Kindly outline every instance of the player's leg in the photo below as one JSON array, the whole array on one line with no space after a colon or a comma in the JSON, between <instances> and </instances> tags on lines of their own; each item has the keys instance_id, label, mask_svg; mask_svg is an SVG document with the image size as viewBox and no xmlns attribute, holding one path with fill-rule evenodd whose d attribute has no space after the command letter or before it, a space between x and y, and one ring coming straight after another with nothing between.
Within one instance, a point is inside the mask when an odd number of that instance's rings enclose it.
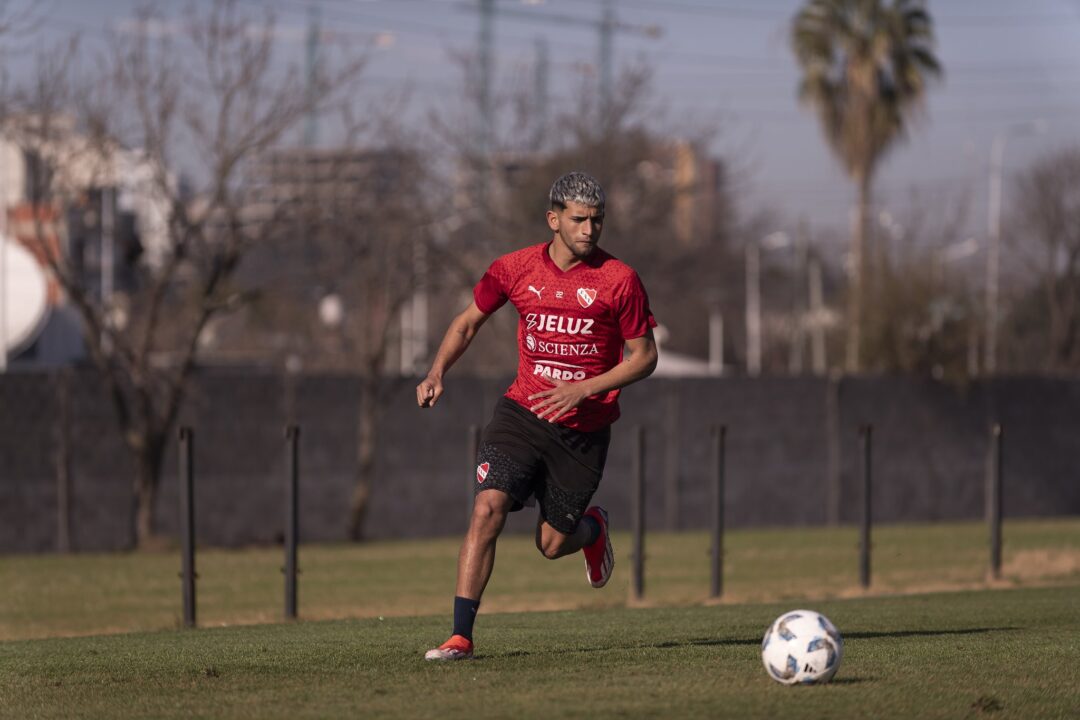
<instances>
[{"instance_id":1,"label":"player's leg","mask_svg":"<svg viewBox=\"0 0 1080 720\"><path fill-rule=\"evenodd\" d=\"M610 428L588 433L566 428L552 428L549 442L545 444L543 452L546 475L536 488L541 511L536 533L537 548L548 558L557 558L582 550L586 561L587 576L592 587L603 587L610 577L615 561L608 528L608 516L604 508L589 505L601 479L610 441Z\"/></svg>"},{"instance_id":2,"label":"player's leg","mask_svg":"<svg viewBox=\"0 0 1080 720\"><path fill-rule=\"evenodd\" d=\"M490 489L476 494L470 524L459 554L456 595L479 601L490 578L494 563L497 538L505 525L507 517L515 501L508 493L497 489Z\"/></svg>"},{"instance_id":3,"label":"player's leg","mask_svg":"<svg viewBox=\"0 0 1080 720\"><path fill-rule=\"evenodd\" d=\"M598 537L600 529L596 523L591 518L583 517L574 530L569 534L561 532L553 527L544 519L543 515L538 514L535 539L537 548L547 559L556 559L574 553L595 542Z\"/></svg>"},{"instance_id":4,"label":"player's leg","mask_svg":"<svg viewBox=\"0 0 1080 720\"><path fill-rule=\"evenodd\" d=\"M424 657L429 660L449 660L470 659L473 654L473 627L481 597L493 570L497 540L515 501L508 493L495 489L476 494L470 523L459 553L456 593L454 600L453 629L451 637L439 647L428 651Z\"/></svg>"},{"instance_id":5,"label":"player's leg","mask_svg":"<svg viewBox=\"0 0 1080 720\"><path fill-rule=\"evenodd\" d=\"M549 485L545 490L540 502L541 510L536 529L536 546L545 557L554 559L575 553L581 550L584 554L588 580L594 588L601 588L609 581L614 565L614 553L610 538L608 514L602 507L588 505L592 494L577 498Z\"/></svg>"},{"instance_id":6,"label":"player's leg","mask_svg":"<svg viewBox=\"0 0 1080 720\"><path fill-rule=\"evenodd\" d=\"M459 554L457 586L454 602L454 629L450 640L424 655L429 660L452 660L470 658L473 652L472 629L481 598L494 568L496 542L505 524L508 513L521 509L531 496L540 460L527 427L523 427L519 410L507 405L510 401L503 399L497 404L493 419L485 429L478 459L474 505L469 527Z\"/></svg>"}]
</instances>

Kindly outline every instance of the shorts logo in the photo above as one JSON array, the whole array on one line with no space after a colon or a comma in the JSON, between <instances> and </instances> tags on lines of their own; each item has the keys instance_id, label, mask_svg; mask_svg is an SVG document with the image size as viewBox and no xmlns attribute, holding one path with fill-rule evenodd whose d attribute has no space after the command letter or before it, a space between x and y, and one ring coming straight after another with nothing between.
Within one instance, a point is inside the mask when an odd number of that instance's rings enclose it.
<instances>
[{"instance_id":1,"label":"shorts logo","mask_svg":"<svg viewBox=\"0 0 1080 720\"><path fill-rule=\"evenodd\" d=\"M597 297L597 290L593 289L579 288L577 291L577 297L578 301L583 308L587 308L591 306Z\"/></svg>"},{"instance_id":2,"label":"shorts logo","mask_svg":"<svg viewBox=\"0 0 1080 720\"><path fill-rule=\"evenodd\" d=\"M487 462L477 465L477 483L483 483L487 476L491 465Z\"/></svg>"}]
</instances>

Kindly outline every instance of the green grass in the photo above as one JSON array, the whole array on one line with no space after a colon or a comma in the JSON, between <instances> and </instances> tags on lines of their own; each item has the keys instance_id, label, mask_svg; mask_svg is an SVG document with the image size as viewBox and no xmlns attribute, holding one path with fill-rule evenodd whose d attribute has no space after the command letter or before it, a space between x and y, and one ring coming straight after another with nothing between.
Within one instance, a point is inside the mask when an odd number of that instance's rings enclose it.
<instances>
[{"instance_id":1,"label":"green grass","mask_svg":"<svg viewBox=\"0 0 1080 720\"><path fill-rule=\"evenodd\" d=\"M1057 718L1076 717L1080 694L1076 664L1080 655L1080 588L1071 586L835 600L813 603L836 622L846 637L845 657L834 683L819 687L783 687L771 681L761 667L759 645L764 628L791 603L489 614L478 621L478 659L450 664L424 663L420 654L447 634L447 616L393 617L9 642L0 644L0 718L84 717L225 718L553 718L851 718Z\"/></svg>"},{"instance_id":2,"label":"green grass","mask_svg":"<svg viewBox=\"0 0 1080 720\"><path fill-rule=\"evenodd\" d=\"M0 556L0 640L179 628L181 615L178 553ZM450 609L459 539L301 547L300 614L307 619L443 614ZM860 596L857 572L857 534L852 528L793 530L752 530L727 533L725 559L725 602L761 602ZM882 527L874 531L873 594L988 587L984 580L987 561L986 529L976 522ZM495 573L485 596L483 612L610 608L627 606L630 558L628 534L615 534L616 574L606 590L596 593L584 581L583 564L578 556L553 562L541 558L528 537L508 536L500 540ZM281 618L283 604L282 549L270 547L238 550L208 550L197 553L199 624L211 626L273 622ZM1080 518L1037 521L1008 521L1005 526L1004 587L1080 583ZM646 540L646 603L658 606L701 604L709 590L709 539L705 533L653 533Z\"/></svg>"},{"instance_id":3,"label":"green grass","mask_svg":"<svg viewBox=\"0 0 1080 720\"><path fill-rule=\"evenodd\" d=\"M705 604L709 585L708 538L704 533L652 534L647 539L646 603L628 603L629 537L616 535L617 571L609 586L598 593L585 584L580 557L547 562L526 537L508 536L500 541L497 565L477 626L478 660L450 665L425 663L421 653L447 636L458 539L302 547L299 623L279 623L282 605L281 549L207 550L198 554L200 630L179 630L180 600L178 553L0 557L0 718L133 717L271 718L276 717L602 718L615 717L944 717L1077 717L1080 712L1080 632L1080 519L1007 522L1004 580L987 583L985 528L973 523L883 527L875 531L874 586L869 596L857 587L857 536L852 528L738 531L727 535L724 604ZM823 687L783 687L771 681L760 665L759 644L765 627L783 611L808 605L829 615L847 638L844 661L834 683ZM907 593L967 588L961 592Z\"/></svg>"}]
</instances>

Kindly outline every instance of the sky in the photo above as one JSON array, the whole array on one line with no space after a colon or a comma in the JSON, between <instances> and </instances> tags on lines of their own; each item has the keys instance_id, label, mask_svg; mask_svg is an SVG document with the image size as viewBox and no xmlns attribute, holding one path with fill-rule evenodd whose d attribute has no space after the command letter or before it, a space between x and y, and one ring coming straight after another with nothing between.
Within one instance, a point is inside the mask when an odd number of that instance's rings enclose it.
<instances>
[{"instance_id":1,"label":"sky","mask_svg":"<svg viewBox=\"0 0 1080 720\"><path fill-rule=\"evenodd\" d=\"M777 229L790 229L798 221L845 234L855 192L822 139L816 118L795 100L799 71L789 45L789 26L801 0L615 0L616 18L630 28L614 36L616 68L642 63L652 69L654 101L674 124L705 125L718 128L711 150L734 168L739 207L745 213L773 209ZM952 202L969 199L969 221L963 232L981 242L985 234L991 144L998 133L1008 133L1006 173L1014 173L1037 159L1080 142L1080 0L931 0L928 5L937 33L937 53L946 73L944 79L930 87L923 116L912 126L908 140L892 152L879 170L875 183L877 206L902 219L911 193ZM460 101L461 73L448 58L454 52L475 53L480 22L476 0L237 0L240 8L256 13L269 8L277 17L282 54L302 60L309 9L316 6L322 32L363 42L379 40L366 73L374 93L409 86L414 95L406 121L422 122L428 111ZM596 66L599 45L595 22L600 16L603 0L496 0L494 39L496 83L509 83L534 61L539 37L548 43L550 63L549 93L562 110L573 105L581 73ZM134 0L45 0L46 36L81 32L100 41L104 30L134 16ZM1042 132L1022 134L1016 128L1037 122ZM649 37L639 28L658 26L660 37ZM187 3L158 3L169 13Z\"/></svg>"}]
</instances>

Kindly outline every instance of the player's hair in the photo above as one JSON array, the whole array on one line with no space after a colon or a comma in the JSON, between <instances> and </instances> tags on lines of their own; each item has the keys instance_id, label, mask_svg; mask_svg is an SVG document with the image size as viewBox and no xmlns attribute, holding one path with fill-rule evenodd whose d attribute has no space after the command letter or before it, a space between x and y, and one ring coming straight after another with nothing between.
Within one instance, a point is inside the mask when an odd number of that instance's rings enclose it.
<instances>
[{"instance_id":1,"label":"player's hair","mask_svg":"<svg viewBox=\"0 0 1080 720\"><path fill-rule=\"evenodd\" d=\"M586 206L603 210L605 206L605 193L598 181L583 172L574 171L566 174L557 179L550 190L549 197L552 208L566 209L568 202L576 202Z\"/></svg>"}]
</instances>

